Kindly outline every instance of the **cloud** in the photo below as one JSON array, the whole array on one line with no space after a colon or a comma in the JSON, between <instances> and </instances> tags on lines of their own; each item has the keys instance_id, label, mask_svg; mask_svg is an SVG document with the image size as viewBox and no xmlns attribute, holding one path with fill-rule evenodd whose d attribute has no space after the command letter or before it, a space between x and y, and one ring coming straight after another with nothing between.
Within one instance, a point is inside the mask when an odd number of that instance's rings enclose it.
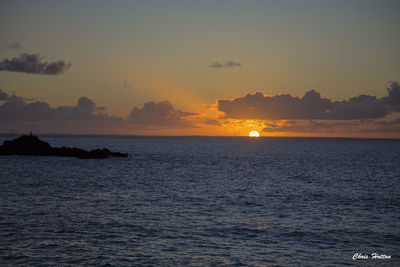
<instances>
[{"instance_id":1,"label":"cloud","mask_svg":"<svg viewBox=\"0 0 400 267\"><path fill-rule=\"evenodd\" d=\"M388 96L381 98L382 103L383 103L393 108L395 112L396 111L400 111L400 86L399 82L392 82L390 88L387 88L388 94Z\"/></svg>"},{"instance_id":2,"label":"cloud","mask_svg":"<svg viewBox=\"0 0 400 267\"><path fill-rule=\"evenodd\" d=\"M8 99L9 98L8 94L1 89L0 90L0 101L4 101Z\"/></svg>"},{"instance_id":3,"label":"cloud","mask_svg":"<svg viewBox=\"0 0 400 267\"><path fill-rule=\"evenodd\" d=\"M35 101L31 103L27 103L21 96L12 95L11 97L8 97L7 101L0 106L0 122L8 122L17 121L21 122L28 121L30 122L35 121L45 121L49 122L62 121L81 121L101 118L105 118L109 115L102 114L101 112L103 108L96 105L93 101L86 97L79 98L78 103L74 106L60 106L52 109L48 103L41 101Z\"/></svg>"},{"instance_id":4,"label":"cloud","mask_svg":"<svg viewBox=\"0 0 400 267\"><path fill-rule=\"evenodd\" d=\"M14 94L9 95L0 90L0 95L5 102L0 105L0 132L8 132L11 130L18 132L27 132L30 130L37 132L70 133L110 133L118 128L123 126L123 119L106 114L103 107L99 107L90 99L86 97L81 97L76 105L72 106L61 106L53 108L48 103L41 101L28 102L25 98Z\"/></svg>"},{"instance_id":5,"label":"cloud","mask_svg":"<svg viewBox=\"0 0 400 267\"><path fill-rule=\"evenodd\" d=\"M284 132L289 133L327 134L332 135L338 134L338 133L347 135L348 134L352 135L362 133L394 133L398 134L400 131L400 117L388 120L386 119L376 119L360 121L361 120L344 121L299 120L277 121L266 123L263 132L270 133Z\"/></svg>"},{"instance_id":6,"label":"cloud","mask_svg":"<svg viewBox=\"0 0 400 267\"><path fill-rule=\"evenodd\" d=\"M21 72L25 73L38 74L57 75L62 73L70 68L71 64L61 60L50 62L43 61L44 57L37 54L30 54L22 53L19 57L15 57L10 60L7 58L0 62L0 71Z\"/></svg>"},{"instance_id":7,"label":"cloud","mask_svg":"<svg viewBox=\"0 0 400 267\"><path fill-rule=\"evenodd\" d=\"M195 127L189 122L185 118L189 116L198 115L195 113L184 112L174 108L168 101L158 102L151 101L144 104L143 108L141 109L134 107L130 114L128 118L128 122L132 124L137 124L146 126L169 127L180 127L184 128L189 127Z\"/></svg>"},{"instance_id":8,"label":"cloud","mask_svg":"<svg viewBox=\"0 0 400 267\"><path fill-rule=\"evenodd\" d=\"M21 44L17 42L14 42L10 44L4 47L10 49L16 49L14 50L20 49L22 48Z\"/></svg>"},{"instance_id":9,"label":"cloud","mask_svg":"<svg viewBox=\"0 0 400 267\"><path fill-rule=\"evenodd\" d=\"M330 99L321 97L321 94L313 90L306 92L302 98L297 97L286 94L271 96L266 96L259 92L230 100L218 100L218 107L219 111L225 112L225 118L246 119L275 120L309 120L313 119L318 120L345 120L372 119L381 118L391 113L400 111L400 86L398 82L392 82L389 88L387 88L388 94L387 96L380 98L368 95L361 95L342 101L333 101Z\"/></svg>"},{"instance_id":10,"label":"cloud","mask_svg":"<svg viewBox=\"0 0 400 267\"><path fill-rule=\"evenodd\" d=\"M198 114L175 109L172 104L166 101L162 102L148 102L144 104L143 108L139 109L135 107L130 114L127 119L120 117L107 115L105 107L98 106L94 101L87 97L80 97L76 105L52 107L46 102L25 98L14 93L9 94L0 89L0 133L6 133L11 131L18 132L28 132L31 130L35 132L54 133L82 133L129 134L136 133L155 134L160 133L156 130L163 130L185 128L196 128L192 121L187 118Z\"/></svg>"},{"instance_id":11,"label":"cloud","mask_svg":"<svg viewBox=\"0 0 400 267\"><path fill-rule=\"evenodd\" d=\"M87 120L96 119L99 117L107 117L107 115L96 113L106 109L103 107L98 107L97 104L90 99L86 97L80 97L76 106L62 106L55 108L55 112L56 119L80 121L81 120ZM38 103L40 102L35 102Z\"/></svg>"},{"instance_id":12,"label":"cloud","mask_svg":"<svg viewBox=\"0 0 400 267\"><path fill-rule=\"evenodd\" d=\"M347 127L347 131L348 131L355 126L359 124L359 122L347 121L346 122L320 121L306 120L308 121L300 120L292 120L288 121L283 121L273 122L267 123L262 132L317 132L321 133L322 132L327 132L331 133L339 130L339 128Z\"/></svg>"},{"instance_id":13,"label":"cloud","mask_svg":"<svg viewBox=\"0 0 400 267\"><path fill-rule=\"evenodd\" d=\"M251 94L230 100L220 100L217 105L213 105L200 114L178 110L169 101L157 102L152 101L144 104L142 108L134 107L127 118L108 115L105 108L98 105L90 98L83 96L73 105L53 107L44 101L27 98L0 89L0 133L17 132L21 133L31 131L39 133L112 134L167 134L171 135L182 134L243 134L248 129L253 128L259 130L263 129L264 133L299 133L311 136L355 136L394 137L398 138L400 130L400 85L394 81L387 90L387 95L381 98L365 95L358 96L342 101L334 101L322 97L317 91L309 91L301 98L288 95L266 96L260 93Z\"/></svg>"},{"instance_id":14,"label":"cloud","mask_svg":"<svg viewBox=\"0 0 400 267\"><path fill-rule=\"evenodd\" d=\"M227 61L223 62L215 62L209 66L211 67L209 68L226 68L241 67L242 64L240 62L230 61Z\"/></svg>"}]
</instances>

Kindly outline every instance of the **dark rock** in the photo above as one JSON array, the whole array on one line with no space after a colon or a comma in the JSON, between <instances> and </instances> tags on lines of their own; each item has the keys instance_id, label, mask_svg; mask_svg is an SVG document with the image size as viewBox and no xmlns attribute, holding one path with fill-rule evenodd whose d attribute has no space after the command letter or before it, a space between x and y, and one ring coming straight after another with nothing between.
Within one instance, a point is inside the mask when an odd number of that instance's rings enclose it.
<instances>
[{"instance_id":1,"label":"dark rock","mask_svg":"<svg viewBox=\"0 0 400 267\"><path fill-rule=\"evenodd\" d=\"M51 155L52 151L52 147L46 142L42 141L37 137L32 135L25 135L13 140L4 141L2 146L0 146L0 154L8 154L29 155Z\"/></svg>"},{"instance_id":2,"label":"dark rock","mask_svg":"<svg viewBox=\"0 0 400 267\"><path fill-rule=\"evenodd\" d=\"M53 148L46 142L42 141L37 137L31 134L21 136L17 139L4 141L2 146L0 146L0 155L30 155L51 156L76 157L82 159L99 159L106 158L110 156L117 157L127 157L128 153L112 152L105 148L101 149L97 149L89 151L82 149L73 147L73 148L63 146L62 148L57 147Z\"/></svg>"}]
</instances>

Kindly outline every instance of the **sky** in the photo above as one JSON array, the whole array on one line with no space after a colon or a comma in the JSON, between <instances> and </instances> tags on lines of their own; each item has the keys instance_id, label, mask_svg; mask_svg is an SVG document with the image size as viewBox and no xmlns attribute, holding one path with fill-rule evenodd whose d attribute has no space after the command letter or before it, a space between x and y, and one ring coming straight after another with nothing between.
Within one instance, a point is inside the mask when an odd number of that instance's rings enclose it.
<instances>
[{"instance_id":1,"label":"sky","mask_svg":"<svg viewBox=\"0 0 400 267\"><path fill-rule=\"evenodd\" d=\"M311 136L400 138L400 28L400 1L337 0L293 1L179 1L175 0L153 1L2 1L0 6L0 133L16 132L98 134L182 135L213 135L244 136L256 129L263 136Z\"/></svg>"}]
</instances>

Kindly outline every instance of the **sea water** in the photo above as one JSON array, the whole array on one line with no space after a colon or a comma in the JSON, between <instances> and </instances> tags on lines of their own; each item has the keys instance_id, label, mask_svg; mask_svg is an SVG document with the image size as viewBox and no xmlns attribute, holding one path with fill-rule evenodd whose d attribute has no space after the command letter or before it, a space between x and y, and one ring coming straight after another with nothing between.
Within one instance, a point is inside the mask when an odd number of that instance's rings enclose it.
<instances>
[{"instance_id":1,"label":"sea water","mask_svg":"<svg viewBox=\"0 0 400 267\"><path fill-rule=\"evenodd\" d=\"M71 138L40 137L54 146L73 146L89 149L106 147L111 150L130 153L128 158L86 159L40 156L0 156L0 266L43 266L58 265L119 266L340 266L400 266L400 140L328 139L299 139L199 137ZM385 255L385 259L372 256Z\"/></svg>"}]
</instances>

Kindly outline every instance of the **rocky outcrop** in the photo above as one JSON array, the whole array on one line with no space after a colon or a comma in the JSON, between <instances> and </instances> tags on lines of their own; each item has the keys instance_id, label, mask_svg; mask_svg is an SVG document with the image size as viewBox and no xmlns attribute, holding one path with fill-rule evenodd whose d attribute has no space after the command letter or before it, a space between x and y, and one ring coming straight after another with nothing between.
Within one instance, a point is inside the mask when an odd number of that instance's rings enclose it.
<instances>
[{"instance_id":1,"label":"rocky outcrop","mask_svg":"<svg viewBox=\"0 0 400 267\"><path fill-rule=\"evenodd\" d=\"M116 157L127 157L128 153L112 152L105 148L101 149L97 149L89 151L82 149L73 147L73 148L63 146L62 148L57 147L53 148L46 142L42 141L36 136L31 134L21 136L17 139L4 141L2 146L0 146L0 155L28 155L51 156L72 157L76 157L82 159L98 159L107 158L111 156Z\"/></svg>"}]
</instances>

